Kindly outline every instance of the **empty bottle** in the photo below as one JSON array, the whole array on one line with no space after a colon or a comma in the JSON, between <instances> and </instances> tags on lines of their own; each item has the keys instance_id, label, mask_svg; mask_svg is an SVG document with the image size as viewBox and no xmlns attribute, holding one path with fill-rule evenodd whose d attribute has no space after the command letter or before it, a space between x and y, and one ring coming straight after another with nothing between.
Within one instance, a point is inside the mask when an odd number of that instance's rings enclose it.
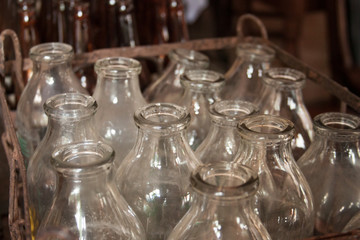
<instances>
[{"instance_id":1,"label":"empty bottle","mask_svg":"<svg viewBox=\"0 0 360 240\"><path fill-rule=\"evenodd\" d=\"M22 152L24 157L26 166L29 159L45 134L48 120L43 108L43 105L48 98L59 93L72 92L78 92L87 94L87 92L80 84L71 67L71 61L74 55L73 48L69 45L61 43L45 43L34 46L30 50L30 57L33 62L33 74L29 82L22 93L18 105L16 115L16 120L17 134Z\"/></svg>"},{"instance_id":2,"label":"empty bottle","mask_svg":"<svg viewBox=\"0 0 360 240\"><path fill-rule=\"evenodd\" d=\"M166 239L172 230L189 208L191 199L190 195L189 182L190 173L201 163L195 157L185 138L185 131L190 122L190 115L185 108L173 104L161 103L147 105L137 110L134 116L135 122L138 128L138 133L135 146L126 157L115 175L116 184L127 201L134 210L144 226L148 240L158 239Z\"/></svg>"},{"instance_id":3,"label":"empty bottle","mask_svg":"<svg viewBox=\"0 0 360 240\"><path fill-rule=\"evenodd\" d=\"M193 191L193 201L189 210L186 214L176 226L168 238L170 240L187 240L191 239L204 240L233 239L271 239L268 233L258 217L254 212L252 206L252 199L259 188L259 179L256 173L248 167L235 163L223 162L219 160L218 162L201 166L191 174L190 184Z\"/></svg>"},{"instance_id":4,"label":"empty bottle","mask_svg":"<svg viewBox=\"0 0 360 240\"><path fill-rule=\"evenodd\" d=\"M210 128L206 137L195 152L198 159L205 164L215 163L220 161L233 162L241 146L240 147L241 141L239 134L237 132L237 125L240 120L250 115L256 114L258 110L254 104L245 101L237 100L221 100L211 105L209 110L211 122Z\"/></svg>"},{"instance_id":5,"label":"empty bottle","mask_svg":"<svg viewBox=\"0 0 360 240\"><path fill-rule=\"evenodd\" d=\"M66 145L55 150L52 156L51 163L57 174L57 183L58 187L50 209L46 214L39 228L39 233L46 230L50 227L56 227L67 229L79 239L87 240L92 239L116 240L121 239L135 239L140 240L145 239L145 234L142 226L135 214L117 190L113 182L108 180L113 167L112 163L114 152L110 146L99 142L86 142ZM59 239L56 237L50 238L49 239Z\"/></svg>"},{"instance_id":6,"label":"empty bottle","mask_svg":"<svg viewBox=\"0 0 360 240\"><path fill-rule=\"evenodd\" d=\"M241 120L238 125L238 131L245 147L238 155L236 161L240 163L248 166L257 171L262 185L255 196L254 203L255 211L259 216L269 233L272 239L301 239L312 236L314 221L313 202L310 188L305 178L293 158L290 143L294 135L294 126L292 122L284 118L268 115L254 115Z\"/></svg>"},{"instance_id":7,"label":"empty bottle","mask_svg":"<svg viewBox=\"0 0 360 240\"><path fill-rule=\"evenodd\" d=\"M329 112L320 114L315 117L313 122L314 124L315 138L307 150L299 160L298 163L310 186L314 196L315 226L315 234L323 234L341 232L350 219L360 211L360 191L358 184L360 181L360 118L354 115L341 113L333 113Z\"/></svg>"}]
</instances>

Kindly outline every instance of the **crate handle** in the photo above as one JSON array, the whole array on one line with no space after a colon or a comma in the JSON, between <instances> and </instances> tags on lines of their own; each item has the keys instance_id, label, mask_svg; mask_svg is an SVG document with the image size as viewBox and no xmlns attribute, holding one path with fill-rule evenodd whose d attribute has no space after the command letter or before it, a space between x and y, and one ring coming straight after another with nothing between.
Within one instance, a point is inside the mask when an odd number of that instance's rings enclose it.
<instances>
[{"instance_id":1,"label":"crate handle","mask_svg":"<svg viewBox=\"0 0 360 240\"><path fill-rule=\"evenodd\" d=\"M243 40L245 38L243 28L244 30L244 23L249 20L255 23L258 27L260 31L261 35L263 39L268 40L268 34L265 26L261 20L259 18L252 14L244 14L240 16L237 22L236 30L237 32L237 36L239 41Z\"/></svg>"}]
</instances>

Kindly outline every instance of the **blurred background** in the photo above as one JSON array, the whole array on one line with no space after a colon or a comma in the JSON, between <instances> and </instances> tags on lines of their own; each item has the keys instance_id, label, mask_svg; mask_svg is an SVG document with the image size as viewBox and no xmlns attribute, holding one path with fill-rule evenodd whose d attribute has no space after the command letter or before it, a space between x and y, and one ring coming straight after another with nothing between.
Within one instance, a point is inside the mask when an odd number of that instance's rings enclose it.
<instances>
[{"instance_id":1,"label":"blurred background","mask_svg":"<svg viewBox=\"0 0 360 240\"><path fill-rule=\"evenodd\" d=\"M20 40L23 57L28 57L29 49L36 44L53 41L70 43L74 48L75 53L82 53L104 48L158 44L195 39L236 36L236 21L243 13L252 13L263 21L268 31L270 40L315 69L329 76L356 94L360 96L360 0L190 0L31 0L0 0L0 31L9 28L16 31ZM336 98L311 81L308 81L303 91L305 103L312 117L321 112L330 111L339 111L340 103ZM223 51L207 52L212 62L211 68L224 73L230 67L236 52L232 49ZM1 227L6 228L7 224L8 185L0 184L0 203ZM91 65L87 68L77 72L78 76L84 83L94 81L95 76ZM0 162L0 181L8 182L8 173L6 159ZM156 67L146 62L147 66L144 71L153 72ZM148 85L151 79L141 78L141 84L143 88ZM5 229L0 230L0 239L7 239ZM11 82L5 82L8 91L11 92ZM24 72L24 80L29 78L28 72ZM254 30L253 35L259 34ZM7 53L10 59L11 53Z\"/></svg>"}]
</instances>

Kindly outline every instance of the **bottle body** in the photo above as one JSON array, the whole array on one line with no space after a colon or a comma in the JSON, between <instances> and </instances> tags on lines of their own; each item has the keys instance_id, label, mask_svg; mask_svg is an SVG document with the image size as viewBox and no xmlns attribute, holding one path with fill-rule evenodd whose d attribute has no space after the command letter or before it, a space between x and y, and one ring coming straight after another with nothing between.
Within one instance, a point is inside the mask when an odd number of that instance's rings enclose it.
<instances>
[{"instance_id":1,"label":"bottle body","mask_svg":"<svg viewBox=\"0 0 360 240\"><path fill-rule=\"evenodd\" d=\"M139 80L138 76L141 70L141 65L137 60L128 58L120 58L106 58L98 60L95 65L95 70L98 75L98 82L93 95L98 103L99 107L98 111L95 117L95 123L100 134L105 142L112 146L115 150L116 156L114 163L117 169L123 159L129 152L134 145L136 139L137 131L136 127L133 121L133 114L138 108L146 104L142 96L139 85Z\"/></svg>"},{"instance_id":2,"label":"bottle body","mask_svg":"<svg viewBox=\"0 0 360 240\"><path fill-rule=\"evenodd\" d=\"M248 166L258 171L259 179L263 183L255 197L255 211L259 216L269 233L273 239L302 239L311 236L314 223L313 206L311 190L305 178L293 158L290 145L291 139L294 133L294 127L291 121L279 117L267 115L257 115L248 117L240 121L238 125L238 131L242 139L245 146L244 150L240 152L237 157L237 162Z\"/></svg>"},{"instance_id":3,"label":"bottle body","mask_svg":"<svg viewBox=\"0 0 360 240\"><path fill-rule=\"evenodd\" d=\"M59 94L52 97L47 100L44 107L49 119L47 130L44 137L30 159L27 171L27 187L29 191L29 205L31 214L31 218L33 226L33 234L36 233L38 227L45 214L46 210L50 208L51 202L54 196L56 187L56 179L55 172L52 170L50 162L51 154L56 148L62 145L81 141L98 140L99 136L95 130L93 121L93 117L96 111L97 105L94 99L89 96L77 93L67 93L65 94Z\"/></svg>"},{"instance_id":4,"label":"bottle body","mask_svg":"<svg viewBox=\"0 0 360 240\"><path fill-rule=\"evenodd\" d=\"M192 152L184 137L184 131L190 120L190 116L184 108L171 104L150 104L136 111L134 119L139 129L136 145L126 157L117 172L115 178L117 186L120 190L141 221L145 229L147 235L147 239L165 239L176 224L187 211L190 204L189 177L191 172L199 163Z\"/></svg>"},{"instance_id":5,"label":"bottle body","mask_svg":"<svg viewBox=\"0 0 360 240\"><path fill-rule=\"evenodd\" d=\"M272 49L266 46L258 44L242 43L237 46L237 57L233 64L225 75L226 80L225 85L220 95L222 99L229 100L243 100L255 103L263 88L261 80L265 70L269 68L271 62L275 55L275 51Z\"/></svg>"},{"instance_id":6,"label":"bottle body","mask_svg":"<svg viewBox=\"0 0 360 240\"><path fill-rule=\"evenodd\" d=\"M149 85L149 87L145 89L144 94L145 99L149 102L162 102L177 103L183 91L183 89L180 83L180 76L184 73L186 69L206 69L209 65L209 61L208 57L201 53L196 51L183 49L176 49L169 53L170 62L168 66L160 77L156 81Z\"/></svg>"},{"instance_id":7,"label":"bottle body","mask_svg":"<svg viewBox=\"0 0 360 240\"><path fill-rule=\"evenodd\" d=\"M17 133L21 148L26 164L46 132L46 128L48 119L43 109L44 102L50 97L58 93L73 92L87 93L85 89L81 87L79 81L72 70L70 63L73 56L73 51L70 45L59 43L45 43L33 47L30 51L30 57L33 62L33 74L29 82L21 95L18 105L16 115L16 121Z\"/></svg>"},{"instance_id":8,"label":"bottle body","mask_svg":"<svg viewBox=\"0 0 360 240\"><path fill-rule=\"evenodd\" d=\"M132 210L121 196L113 182L109 181L109 175L112 170L112 160L114 153L110 146L99 142L89 142L70 145L66 145L56 150L53 154L52 165L56 171L59 186L50 208L40 226L39 232L45 231L49 227L56 227L67 228L73 234L80 239L144 239L145 237L142 225L136 217Z\"/></svg>"},{"instance_id":9,"label":"bottle body","mask_svg":"<svg viewBox=\"0 0 360 240\"><path fill-rule=\"evenodd\" d=\"M294 123L295 131L295 135L291 143L294 159L298 160L310 145L313 138L313 126L311 117L304 103L302 93L301 91L306 81L304 74L294 69L286 68L271 68L266 71L263 78L264 88L263 94L260 97L258 102L260 113L280 116L288 119Z\"/></svg>"},{"instance_id":10,"label":"bottle body","mask_svg":"<svg viewBox=\"0 0 360 240\"><path fill-rule=\"evenodd\" d=\"M360 191L354 183L359 182L360 161L359 147L360 149L360 118L349 114L335 113L323 113L314 118L315 139L303 156L299 159L298 163L309 183L314 196L315 224L315 234L324 234L332 232L340 232L355 214L360 211L359 204Z\"/></svg>"},{"instance_id":11,"label":"bottle body","mask_svg":"<svg viewBox=\"0 0 360 240\"><path fill-rule=\"evenodd\" d=\"M180 82L184 89L184 91L178 102L181 105L188 108L191 116L191 122L186 132L186 137L189 144L194 151L195 151L205 138L207 136L210 126L209 107L220 99L218 95L224 83L224 78L222 74L208 70L186 70L180 77Z\"/></svg>"},{"instance_id":12,"label":"bottle body","mask_svg":"<svg viewBox=\"0 0 360 240\"><path fill-rule=\"evenodd\" d=\"M197 149L195 153L198 159L204 164L215 163L219 161L233 162L241 146L241 139L237 132L237 122L247 116L256 114L258 110L254 104L245 101L237 100L222 100L211 105L209 110L211 121L211 126L208 134L204 140Z\"/></svg>"},{"instance_id":13,"label":"bottle body","mask_svg":"<svg viewBox=\"0 0 360 240\"><path fill-rule=\"evenodd\" d=\"M214 164L208 164L204 165L192 173L191 178L191 186L193 190L192 194L194 199L189 210L174 229L168 239L170 240L183 239L215 240L220 239L270 239L270 237L257 215L253 211L251 204L251 199L259 187L259 180L256 174L251 169L240 165L220 161Z\"/></svg>"}]
</instances>

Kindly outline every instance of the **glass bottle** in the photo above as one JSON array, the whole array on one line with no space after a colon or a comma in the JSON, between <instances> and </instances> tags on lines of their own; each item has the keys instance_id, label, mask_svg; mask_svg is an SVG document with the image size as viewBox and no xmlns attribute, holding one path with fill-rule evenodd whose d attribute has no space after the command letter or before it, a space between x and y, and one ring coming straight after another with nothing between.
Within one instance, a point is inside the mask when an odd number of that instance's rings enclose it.
<instances>
[{"instance_id":1,"label":"glass bottle","mask_svg":"<svg viewBox=\"0 0 360 240\"><path fill-rule=\"evenodd\" d=\"M313 128L312 119L303 101L302 89L306 80L305 75L301 72L294 69L286 68L271 68L266 71L263 77L264 89L263 93L259 99L258 104L261 113L280 116L289 119L294 123L295 131L295 136L292 140L291 144L294 157L297 161L310 145L313 138Z\"/></svg>"},{"instance_id":2,"label":"glass bottle","mask_svg":"<svg viewBox=\"0 0 360 240\"><path fill-rule=\"evenodd\" d=\"M87 142L85 143L77 143L66 145L58 149L52 154L53 158L51 160L52 167L56 170L58 187L50 209L46 214L39 228L39 232L45 230L49 227L59 227L67 229L79 239L102 239L106 240L129 239L145 239L145 234L142 226L135 214L117 190L113 182L109 180L109 175L111 175L114 153L112 148L108 145L98 142ZM48 239L59 239L54 237Z\"/></svg>"},{"instance_id":3,"label":"glass bottle","mask_svg":"<svg viewBox=\"0 0 360 240\"><path fill-rule=\"evenodd\" d=\"M301 172L294 159L292 153L290 143L294 135L294 126L292 122L284 118L268 115L254 115L241 120L238 124L238 132L244 144L244 150L239 151L236 162L246 165L258 171L259 178L262 185L255 197L255 211L259 216L272 238L273 239L301 239L312 236L314 223L313 202L310 188L305 178Z\"/></svg>"},{"instance_id":4,"label":"glass bottle","mask_svg":"<svg viewBox=\"0 0 360 240\"><path fill-rule=\"evenodd\" d=\"M258 111L257 107L253 104L249 102L238 100L221 100L210 106L209 112L211 121L211 125L207 136L197 149L195 153L198 159L204 164L216 163L220 161L233 162L240 147L241 141L240 137L237 132L237 123L242 119L246 117L257 113Z\"/></svg>"},{"instance_id":5,"label":"glass bottle","mask_svg":"<svg viewBox=\"0 0 360 240\"><path fill-rule=\"evenodd\" d=\"M50 97L56 94L68 92L78 92L86 94L86 90L81 86L79 81L72 70L71 65L71 61L74 54L71 46L63 43L45 43L34 46L30 50L30 57L33 62L33 74L29 82L21 94L16 113L16 120L17 134L26 165L31 156L45 133L48 119L44 111L43 106L44 102Z\"/></svg>"},{"instance_id":6,"label":"glass bottle","mask_svg":"<svg viewBox=\"0 0 360 240\"><path fill-rule=\"evenodd\" d=\"M359 214L357 214L353 217L351 219L346 225L342 231L343 232L348 232L353 230L360 229L360 212L357 213Z\"/></svg>"},{"instance_id":7,"label":"glass bottle","mask_svg":"<svg viewBox=\"0 0 360 240\"><path fill-rule=\"evenodd\" d=\"M133 115L136 109L146 104L140 90L138 77L141 71L141 65L137 60L129 58L116 57L114 58L105 58L98 60L95 64L95 70L98 76L97 83L93 96L97 101L99 108L95 118L95 122L99 132L105 142L112 146L116 153L116 158L114 162L117 168L122 160L132 148L135 143L137 133L137 129L133 121Z\"/></svg>"},{"instance_id":8,"label":"glass bottle","mask_svg":"<svg viewBox=\"0 0 360 240\"><path fill-rule=\"evenodd\" d=\"M262 88L262 83L261 79L265 70L269 69L271 61L272 61L275 55L275 50L264 45L251 43L239 43L236 50L237 57L231 67L225 75L226 82L221 94L221 99L232 100L243 100L255 103Z\"/></svg>"},{"instance_id":9,"label":"glass bottle","mask_svg":"<svg viewBox=\"0 0 360 240\"><path fill-rule=\"evenodd\" d=\"M119 0L118 13L118 28L117 28L120 41L119 46L129 46L134 47L138 45L139 45L139 38L137 32L136 24L135 19L134 5L133 0Z\"/></svg>"},{"instance_id":10,"label":"glass bottle","mask_svg":"<svg viewBox=\"0 0 360 240\"><path fill-rule=\"evenodd\" d=\"M79 141L98 140L99 136L95 129L93 118L97 108L97 103L92 97L78 93L66 93L54 95L47 100L44 105L45 113L49 118L47 130L45 135L30 159L27 171L27 185L29 192L29 204L34 232L36 232L38 226L46 211L50 206L55 190L55 173L51 168L50 163L51 153L59 146Z\"/></svg>"},{"instance_id":11,"label":"glass bottle","mask_svg":"<svg viewBox=\"0 0 360 240\"><path fill-rule=\"evenodd\" d=\"M19 30L19 39L21 48L22 58L28 58L30 49L32 46L39 44L39 37L36 26L36 19L35 4L34 0L18 0L18 12L20 29ZM31 77L32 73L32 69L28 69L30 70L23 71L23 78L25 85Z\"/></svg>"},{"instance_id":12,"label":"glass bottle","mask_svg":"<svg viewBox=\"0 0 360 240\"><path fill-rule=\"evenodd\" d=\"M102 39L101 47L103 48L107 48L118 47L119 41L119 39L117 33L117 12L118 0L104 0L103 6L101 6L105 9L102 11L101 22L101 34L103 41Z\"/></svg>"},{"instance_id":13,"label":"glass bottle","mask_svg":"<svg viewBox=\"0 0 360 240\"><path fill-rule=\"evenodd\" d=\"M229 239L271 239L268 233L258 217L254 212L251 205L252 199L259 188L259 179L256 173L248 167L239 164L219 161L220 162L203 165L191 174L190 184L192 189L193 199L192 205L186 214L176 226L167 240L185 240L189 239L206 240Z\"/></svg>"},{"instance_id":14,"label":"glass bottle","mask_svg":"<svg viewBox=\"0 0 360 240\"><path fill-rule=\"evenodd\" d=\"M360 211L360 191L358 184L360 181L360 118L354 115L341 113L333 113L329 112L320 114L315 117L313 122L314 124L315 138L308 149L299 160L298 164L309 183L314 196L315 222L315 234L323 234L341 231L354 215Z\"/></svg>"},{"instance_id":15,"label":"glass bottle","mask_svg":"<svg viewBox=\"0 0 360 240\"><path fill-rule=\"evenodd\" d=\"M178 102L181 105L188 108L192 119L190 124L186 131L186 138L191 148L195 151L207 135L211 123L209 115L209 107L215 102L219 100L218 94L224 83L224 78L222 74L208 70L186 70L180 77L180 82L184 89L184 91Z\"/></svg>"},{"instance_id":16,"label":"glass bottle","mask_svg":"<svg viewBox=\"0 0 360 240\"><path fill-rule=\"evenodd\" d=\"M189 35L185 19L185 12L184 5L182 0L168 0L168 17L169 41L172 42L176 42L185 41L189 39Z\"/></svg>"},{"instance_id":17,"label":"glass bottle","mask_svg":"<svg viewBox=\"0 0 360 240\"><path fill-rule=\"evenodd\" d=\"M162 75L146 89L145 88L144 95L145 99L150 102L165 102L176 103L183 91L180 82L180 75L182 75L186 69L204 69L208 68L209 64L209 58L205 55L199 52L193 50L181 49L175 49L168 54L170 61L168 67L164 71Z\"/></svg>"},{"instance_id":18,"label":"glass bottle","mask_svg":"<svg viewBox=\"0 0 360 240\"><path fill-rule=\"evenodd\" d=\"M134 210L144 226L148 240L159 239L166 239L173 228L187 211L190 205L190 197L189 180L190 174L200 163L195 157L185 138L185 130L190 122L190 115L185 108L173 104L165 103L156 103L147 105L137 110L134 116L135 122L138 128L138 134L135 146L126 157L115 175L116 184L127 201Z\"/></svg>"},{"instance_id":19,"label":"glass bottle","mask_svg":"<svg viewBox=\"0 0 360 240\"><path fill-rule=\"evenodd\" d=\"M78 54L93 51L94 47L93 46L92 28L90 21L89 13L89 2L77 1L74 4L72 15L73 13L73 25L72 25L74 49L75 54ZM87 91L91 94L93 93L96 83L96 76L93 64L86 66L79 69L76 72L77 77L79 78L82 86L87 89Z\"/></svg>"}]
</instances>

